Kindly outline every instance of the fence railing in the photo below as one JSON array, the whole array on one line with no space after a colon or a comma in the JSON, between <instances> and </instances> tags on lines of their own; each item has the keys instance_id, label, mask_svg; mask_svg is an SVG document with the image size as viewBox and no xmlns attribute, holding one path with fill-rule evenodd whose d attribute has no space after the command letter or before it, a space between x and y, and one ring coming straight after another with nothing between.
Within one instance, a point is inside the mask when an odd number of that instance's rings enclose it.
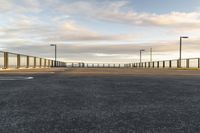
<instances>
[{"instance_id":1,"label":"fence railing","mask_svg":"<svg viewBox=\"0 0 200 133\"><path fill-rule=\"evenodd\" d=\"M178 59L172 60L156 61L149 62L133 63L125 64L126 67L141 68L200 68L200 58L189 58L187 59L181 59L183 60Z\"/></svg>"},{"instance_id":2,"label":"fence railing","mask_svg":"<svg viewBox=\"0 0 200 133\"><path fill-rule=\"evenodd\" d=\"M89 68L121 68L125 66L121 64L105 63L89 63L84 65L86 66L84 67Z\"/></svg>"},{"instance_id":3,"label":"fence railing","mask_svg":"<svg viewBox=\"0 0 200 133\"><path fill-rule=\"evenodd\" d=\"M0 69L15 69L32 68L41 68L56 67L60 67L77 68L123 68L127 66L123 64L105 63L93 63L75 62L65 62L52 60L50 59L33 56L21 54L8 52L4 51L0 51Z\"/></svg>"},{"instance_id":4,"label":"fence railing","mask_svg":"<svg viewBox=\"0 0 200 133\"><path fill-rule=\"evenodd\" d=\"M76 62L67 62L66 65L66 67L73 68L123 68L126 66L124 64L120 64L108 63L90 63Z\"/></svg>"},{"instance_id":5,"label":"fence railing","mask_svg":"<svg viewBox=\"0 0 200 133\"><path fill-rule=\"evenodd\" d=\"M55 67L66 67L66 63L61 61L57 61L45 58L44 58L33 56L26 55L14 53L2 51L0 51L0 69L7 69L14 68L12 69L29 68L38 68Z\"/></svg>"}]
</instances>

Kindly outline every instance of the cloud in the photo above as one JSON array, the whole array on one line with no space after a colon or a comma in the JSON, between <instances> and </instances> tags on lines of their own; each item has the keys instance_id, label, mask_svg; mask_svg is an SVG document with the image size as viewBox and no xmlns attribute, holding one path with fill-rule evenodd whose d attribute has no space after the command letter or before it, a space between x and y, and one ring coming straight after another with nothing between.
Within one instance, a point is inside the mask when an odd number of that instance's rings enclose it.
<instances>
[{"instance_id":1,"label":"cloud","mask_svg":"<svg viewBox=\"0 0 200 133\"><path fill-rule=\"evenodd\" d=\"M10 0L6 1L1 1L0 4L0 10L1 12L5 11L9 11L10 12L14 10L15 12L18 11L21 13L26 12L40 12L51 9L54 12L65 15L68 14L73 16L74 14L76 15L80 15L81 14L91 18L106 21L121 23L132 25L146 26L165 27L180 28L195 29L200 27L200 13L199 11L187 12L175 12L173 11L169 13L164 14L160 14L143 12L137 12L132 9L128 8L130 3L129 1L123 1L121 0L113 2L107 1L100 2L98 1L78 1L80 0L70 2L56 1L57 2L52 1L48 1L48 2L44 4L40 4L45 2L45 0L41 1L35 0L21 0L17 3ZM123 9L125 8L126 10Z\"/></svg>"},{"instance_id":2,"label":"cloud","mask_svg":"<svg viewBox=\"0 0 200 133\"><path fill-rule=\"evenodd\" d=\"M142 48L146 49L145 56L144 58L148 58L148 51L150 47L153 47L154 53L157 55L156 58L169 58L176 57L179 46L179 42L174 41L160 42L151 41L147 43L132 43L141 33L138 29L133 32L132 31L120 32L123 27L120 27L118 31L114 34L105 34L107 29L101 29L105 32L102 33L96 29L86 26L82 23L80 18L84 18L84 21L87 20L88 24L92 24L92 22L97 20L114 23L118 23L131 26L138 26L146 29L147 34L152 34L150 30L156 27L161 28L165 28L170 31L173 30L177 32L196 30L200 29L200 12L196 11L187 13L183 12L170 12L165 14L161 14L142 12L137 12L128 8L129 2L125 0L108 1L106 0L102 2L96 1L98 0L84 1L78 0L70 2L65 2L60 0L54 1L56 0L21 0L17 1L11 0L2 0L0 3L0 20L1 18L0 27L0 46L10 51L34 55L39 55L48 57L52 57L53 50L48 44L53 42L57 43L59 47L59 57L68 60L99 61L128 62L134 59L137 60L139 55L139 50ZM198 52L200 39L192 39L187 41L183 47L185 51L189 52L193 51ZM138 34L132 34L138 31Z\"/></svg>"},{"instance_id":3,"label":"cloud","mask_svg":"<svg viewBox=\"0 0 200 133\"><path fill-rule=\"evenodd\" d=\"M98 62L125 62L123 63L130 62L134 62L138 61L139 57L139 50L141 49L145 49L145 52L143 54L143 60L149 61L149 51L152 46L153 50L153 59L155 60L159 60L178 59L179 53L179 41L168 41L166 42L153 42L149 43L119 44L108 44L110 45L102 44L90 44L77 43L75 42L71 44L61 43L57 43L58 49L58 58L60 59L64 59L69 62L72 61ZM26 44L31 42L22 42L25 40L21 40L21 42L19 41L15 43L18 45L13 45L9 42L4 42L8 45L12 45L11 46L8 50L8 51L26 54L35 55L39 56L44 57L52 58L54 54L54 49L47 44L45 44L42 42L36 44L28 45ZM195 38L197 39L192 39L184 40L183 45L183 58L194 57L199 57L200 55L198 49L200 49L200 45L197 43L200 42L200 38Z\"/></svg>"},{"instance_id":4,"label":"cloud","mask_svg":"<svg viewBox=\"0 0 200 133\"><path fill-rule=\"evenodd\" d=\"M152 46L154 52L157 53L170 53L168 52L174 53L178 52L179 48L179 42L177 41L169 41L167 42L158 42L144 43L124 44L113 44L105 45L107 44L102 45L98 44L90 44L84 43L86 44L78 43L74 43L70 44L60 43L58 44L58 48L60 53L75 54L84 54L89 53L99 57L108 56L108 57L117 56L123 54L129 54L138 56L139 54L139 50L141 49L145 49L147 54L148 52L149 54L149 50ZM183 51L192 52L190 51L197 52L198 52L198 49L200 49L200 45L198 45L198 43L200 40L200 38L193 40L184 41L183 47ZM38 44L33 46L31 45L29 46L24 44L24 45L20 46L24 49L22 50L27 50L31 48L37 52L40 53L44 50L45 51L50 49L52 49L46 46L50 46L48 44L44 45L42 45Z\"/></svg>"},{"instance_id":5,"label":"cloud","mask_svg":"<svg viewBox=\"0 0 200 133\"><path fill-rule=\"evenodd\" d=\"M127 1L108 2L106 4L102 5L97 2L76 1L70 4L64 4L57 9L62 12L74 14L73 13L85 14L83 15L88 16L97 19L107 21L121 23L132 25L147 26L162 27L183 28L191 29L199 28L200 26L200 13L199 11L189 12L188 13L184 12L172 12L165 14L161 14L142 12L138 12L134 11L131 9L123 10L124 7L128 7L130 3Z\"/></svg>"},{"instance_id":6,"label":"cloud","mask_svg":"<svg viewBox=\"0 0 200 133\"><path fill-rule=\"evenodd\" d=\"M17 13L38 13L42 11L42 7L40 1L38 0L17 0L19 1L11 0L1 0L0 3L0 9L1 13L14 13L12 12Z\"/></svg>"},{"instance_id":7,"label":"cloud","mask_svg":"<svg viewBox=\"0 0 200 133\"><path fill-rule=\"evenodd\" d=\"M13 5L12 3L7 0L1 0L0 3L0 12L4 12L9 11L12 9Z\"/></svg>"},{"instance_id":8,"label":"cloud","mask_svg":"<svg viewBox=\"0 0 200 133\"><path fill-rule=\"evenodd\" d=\"M54 41L55 42L79 41L111 41L128 40L132 40L135 38L134 35L130 34L126 34L120 35L122 34L109 35L99 33L89 28L79 25L75 22L70 20L62 20L63 16L59 17L62 19L60 19L57 17L51 21L48 22L44 21L38 17L34 16L17 15L15 16L9 16L8 19L7 25L8 26L0 27L0 36L2 39L0 41L4 40L23 39L32 40L32 42L36 41L50 42Z\"/></svg>"}]
</instances>

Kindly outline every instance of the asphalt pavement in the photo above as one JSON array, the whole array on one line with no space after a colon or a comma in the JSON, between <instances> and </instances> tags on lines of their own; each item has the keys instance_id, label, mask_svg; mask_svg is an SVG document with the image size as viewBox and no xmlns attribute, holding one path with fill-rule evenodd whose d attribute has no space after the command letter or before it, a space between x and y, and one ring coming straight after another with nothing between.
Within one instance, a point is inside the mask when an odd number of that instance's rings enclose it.
<instances>
[{"instance_id":1,"label":"asphalt pavement","mask_svg":"<svg viewBox=\"0 0 200 133\"><path fill-rule=\"evenodd\" d=\"M173 74L173 71L165 72L161 73L162 69L158 71L154 70L148 73L143 70L131 70L131 72L125 72L125 69L117 70L105 69L100 71L97 69L64 69L60 70L52 70L36 72L0 73L0 133L200 133L200 80L199 71L179 71L178 74ZM9 80L11 78L14 80Z\"/></svg>"}]
</instances>

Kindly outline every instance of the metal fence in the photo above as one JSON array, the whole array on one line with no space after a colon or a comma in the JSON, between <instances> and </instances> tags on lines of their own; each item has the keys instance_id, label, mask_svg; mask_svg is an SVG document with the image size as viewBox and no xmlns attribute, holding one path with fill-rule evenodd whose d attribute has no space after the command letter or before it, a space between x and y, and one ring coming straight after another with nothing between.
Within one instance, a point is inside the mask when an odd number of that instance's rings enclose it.
<instances>
[{"instance_id":1,"label":"metal fence","mask_svg":"<svg viewBox=\"0 0 200 133\"><path fill-rule=\"evenodd\" d=\"M7 52L3 51L0 51L0 69L16 69L33 68L42 68L55 67L59 67L76 68L123 68L127 66L124 64L103 63L93 63L75 62L65 62L52 60L50 59L33 56L20 54L16 53Z\"/></svg>"},{"instance_id":2,"label":"metal fence","mask_svg":"<svg viewBox=\"0 0 200 133\"><path fill-rule=\"evenodd\" d=\"M39 68L56 67L66 67L66 63L65 62L50 60L52 59L43 58L32 56L20 54L8 52L2 51L0 51L0 69L12 69L29 68Z\"/></svg>"},{"instance_id":3,"label":"metal fence","mask_svg":"<svg viewBox=\"0 0 200 133\"><path fill-rule=\"evenodd\" d=\"M121 68L125 66L121 64L115 64L101 63L89 63L84 65L86 66L84 67L89 68Z\"/></svg>"},{"instance_id":4,"label":"metal fence","mask_svg":"<svg viewBox=\"0 0 200 133\"><path fill-rule=\"evenodd\" d=\"M188 59L181 59L183 60L178 59L172 60L156 61L149 62L133 63L125 64L126 67L141 68L200 68L200 58L190 58Z\"/></svg>"},{"instance_id":5,"label":"metal fence","mask_svg":"<svg viewBox=\"0 0 200 133\"><path fill-rule=\"evenodd\" d=\"M91 63L77 62L66 62L66 67L71 68L123 68L126 66L124 64L120 64L106 63Z\"/></svg>"}]
</instances>

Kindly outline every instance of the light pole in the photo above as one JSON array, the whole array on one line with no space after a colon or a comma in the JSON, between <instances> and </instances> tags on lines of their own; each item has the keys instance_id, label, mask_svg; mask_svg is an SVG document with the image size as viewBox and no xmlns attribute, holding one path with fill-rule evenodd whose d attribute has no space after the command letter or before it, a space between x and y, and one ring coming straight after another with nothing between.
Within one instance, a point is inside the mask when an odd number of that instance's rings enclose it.
<instances>
[{"instance_id":1,"label":"light pole","mask_svg":"<svg viewBox=\"0 0 200 133\"><path fill-rule=\"evenodd\" d=\"M56 61L57 63L57 45L55 44L51 44L49 45L55 47L55 58L54 65L56 68L57 64Z\"/></svg>"},{"instance_id":2,"label":"light pole","mask_svg":"<svg viewBox=\"0 0 200 133\"><path fill-rule=\"evenodd\" d=\"M150 62L152 62L152 52L153 52L151 47L150 50Z\"/></svg>"},{"instance_id":3,"label":"light pole","mask_svg":"<svg viewBox=\"0 0 200 133\"><path fill-rule=\"evenodd\" d=\"M146 50L142 49L140 51L140 66L141 68L142 58L142 52Z\"/></svg>"},{"instance_id":4,"label":"light pole","mask_svg":"<svg viewBox=\"0 0 200 133\"><path fill-rule=\"evenodd\" d=\"M181 65L182 55L182 39L186 39L190 37L186 36L181 36L180 39L180 47L179 51L180 49L179 54L180 54L179 61L179 66L181 69Z\"/></svg>"}]
</instances>

